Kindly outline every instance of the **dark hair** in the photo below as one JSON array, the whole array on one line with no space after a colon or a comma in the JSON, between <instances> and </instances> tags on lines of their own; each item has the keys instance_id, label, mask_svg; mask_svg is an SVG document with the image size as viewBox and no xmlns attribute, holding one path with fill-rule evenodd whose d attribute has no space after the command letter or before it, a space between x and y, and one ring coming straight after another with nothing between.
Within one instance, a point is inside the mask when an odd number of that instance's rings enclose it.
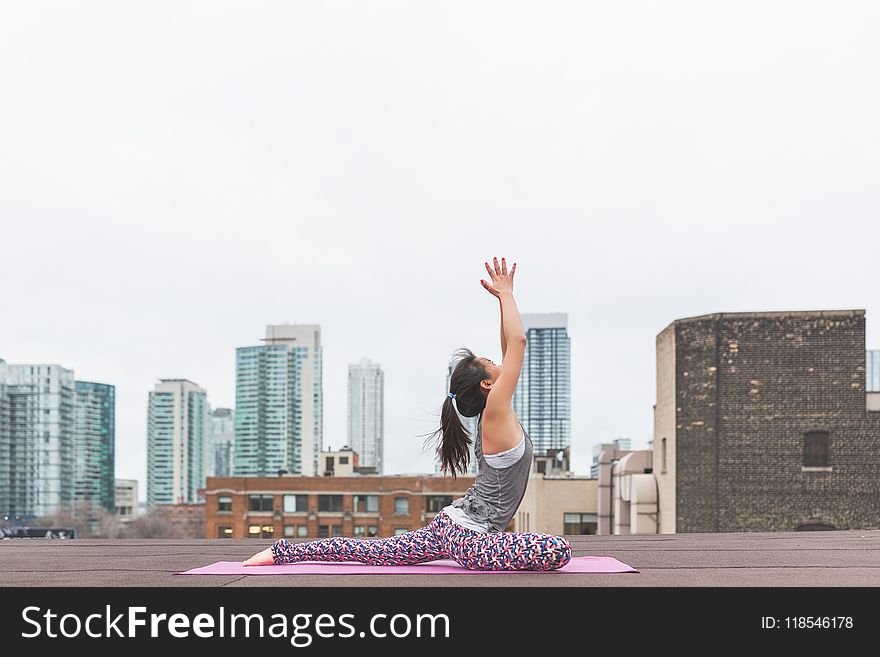
<instances>
[{"instance_id":1,"label":"dark hair","mask_svg":"<svg viewBox=\"0 0 880 657\"><path fill-rule=\"evenodd\" d=\"M441 472L456 477L457 472L466 473L470 458L469 448L472 443L470 434L461 421L459 414L464 417L473 417L482 413L486 404L486 397L480 389L480 382L490 376L478 358L468 349L463 347L455 351L454 359L458 361L454 366L450 379L450 392L456 395L454 401L447 393L441 412L441 426L427 438L426 443L433 441L439 433L440 437L436 449L436 453L440 460Z\"/></svg>"}]
</instances>

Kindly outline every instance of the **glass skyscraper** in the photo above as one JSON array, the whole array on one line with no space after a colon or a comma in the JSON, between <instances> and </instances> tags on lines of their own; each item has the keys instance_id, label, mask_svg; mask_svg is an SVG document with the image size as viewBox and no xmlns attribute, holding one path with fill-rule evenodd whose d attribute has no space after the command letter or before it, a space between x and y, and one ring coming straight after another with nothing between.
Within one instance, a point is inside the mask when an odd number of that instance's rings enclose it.
<instances>
[{"instance_id":1,"label":"glass skyscraper","mask_svg":"<svg viewBox=\"0 0 880 657\"><path fill-rule=\"evenodd\" d=\"M347 426L348 446L359 455L359 463L361 467L376 467L376 474L383 474L384 434L384 375L379 364L363 357L359 363L349 365L348 380L348 395Z\"/></svg>"},{"instance_id":2,"label":"glass skyscraper","mask_svg":"<svg viewBox=\"0 0 880 657\"><path fill-rule=\"evenodd\" d=\"M546 454L552 450L569 448L571 443L570 339L567 333L567 313L547 313L543 314L521 314L527 342L523 366L513 400L514 409L533 442L535 454Z\"/></svg>"},{"instance_id":3,"label":"glass skyscraper","mask_svg":"<svg viewBox=\"0 0 880 657\"><path fill-rule=\"evenodd\" d=\"M105 384L75 380L74 429L74 500L115 512L115 386Z\"/></svg>"},{"instance_id":4,"label":"glass skyscraper","mask_svg":"<svg viewBox=\"0 0 880 657\"><path fill-rule=\"evenodd\" d=\"M0 513L30 517L47 515L72 502L74 495L74 404L75 389L73 372L58 365L7 364L0 359Z\"/></svg>"},{"instance_id":5,"label":"glass skyscraper","mask_svg":"<svg viewBox=\"0 0 880 657\"><path fill-rule=\"evenodd\" d=\"M210 415L209 446L206 452L206 477L217 476L233 476L235 430L234 432L234 410L226 408L211 409Z\"/></svg>"},{"instance_id":6,"label":"glass skyscraper","mask_svg":"<svg viewBox=\"0 0 880 657\"><path fill-rule=\"evenodd\" d=\"M235 476L276 476L280 471L314 477L318 472L318 458L323 446L323 403L321 334L319 325L267 325L265 345L236 348Z\"/></svg>"},{"instance_id":7,"label":"glass skyscraper","mask_svg":"<svg viewBox=\"0 0 880 657\"><path fill-rule=\"evenodd\" d=\"M198 489L205 485L203 450L205 446L208 428L208 406L206 392L196 384L184 379L161 379L149 394L147 420L147 506L161 504L196 503L198 499Z\"/></svg>"},{"instance_id":8,"label":"glass skyscraper","mask_svg":"<svg viewBox=\"0 0 880 657\"><path fill-rule=\"evenodd\" d=\"M871 392L880 392L880 350L867 350L867 362L866 391Z\"/></svg>"}]
</instances>

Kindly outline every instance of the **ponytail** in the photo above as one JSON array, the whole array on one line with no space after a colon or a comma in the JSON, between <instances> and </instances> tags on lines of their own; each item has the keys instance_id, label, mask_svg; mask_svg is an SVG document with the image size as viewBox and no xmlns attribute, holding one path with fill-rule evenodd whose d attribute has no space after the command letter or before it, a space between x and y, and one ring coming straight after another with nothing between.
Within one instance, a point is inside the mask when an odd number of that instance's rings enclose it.
<instances>
[{"instance_id":1,"label":"ponytail","mask_svg":"<svg viewBox=\"0 0 880 657\"><path fill-rule=\"evenodd\" d=\"M455 407L453 399L447 396L441 412L441 428L442 438L437 448L437 454L440 460L440 466L442 474L450 474L455 478L458 472L463 474L467 471L470 459L470 447L473 442L469 433L462 422Z\"/></svg>"},{"instance_id":2,"label":"ponytail","mask_svg":"<svg viewBox=\"0 0 880 657\"><path fill-rule=\"evenodd\" d=\"M454 391L445 398L441 411L440 428L432 433L426 442L432 441L439 433L440 438L436 448L436 454L440 462L440 469L443 474L450 474L455 478L458 473L466 474L470 460L470 448L473 443L472 437L459 416L472 417L480 415L485 407L486 399L480 389L479 382L489 376L472 351L462 347L456 353L459 358L450 378L450 388Z\"/></svg>"}]
</instances>

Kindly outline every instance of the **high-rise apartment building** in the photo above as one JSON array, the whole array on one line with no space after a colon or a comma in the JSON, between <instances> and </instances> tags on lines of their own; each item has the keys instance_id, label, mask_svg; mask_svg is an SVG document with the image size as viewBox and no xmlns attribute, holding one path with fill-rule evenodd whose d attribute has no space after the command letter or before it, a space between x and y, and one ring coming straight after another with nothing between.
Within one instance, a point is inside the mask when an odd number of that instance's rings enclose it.
<instances>
[{"instance_id":1,"label":"high-rise apartment building","mask_svg":"<svg viewBox=\"0 0 880 657\"><path fill-rule=\"evenodd\" d=\"M75 388L73 371L57 365L33 364L8 364L0 359L0 513L30 517L52 514L62 506L70 504L74 497L74 406Z\"/></svg>"},{"instance_id":2,"label":"high-rise apartment building","mask_svg":"<svg viewBox=\"0 0 880 657\"><path fill-rule=\"evenodd\" d=\"M113 512L115 508L115 389L113 385L84 381L75 381L74 428L74 500Z\"/></svg>"},{"instance_id":3,"label":"high-rise apartment building","mask_svg":"<svg viewBox=\"0 0 880 657\"><path fill-rule=\"evenodd\" d=\"M161 379L149 394L147 428L147 505L165 504L196 503L198 499L197 491L205 485L203 450L205 446L208 428L208 406L206 392L195 383L184 379Z\"/></svg>"},{"instance_id":4,"label":"high-rise apartment building","mask_svg":"<svg viewBox=\"0 0 880 657\"><path fill-rule=\"evenodd\" d=\"M210 410L210 416L208 440L208 449L206 449L206 477L219 476L231 476L233 472L235 431L234 426L234 410L226 408L218 408Z\"/></svg>"},{"instance_id":5,"label":"high-rise apartment building","mask_svg":"<svg viewBox=\"0 0 880 657\"><path fill-rule=\"evenodd\" d=\"M571 362L570 339L567 332L567 314L563 313L521 314L527 342L521 374L513 399L514 409L533 442L535 454L546 454L554 450L569 448L571 443L571 395L570 376Z\"/></svg>"},{"instance_id":6,"label":"high-rise apartment building","mask_svg":"<svg viewBox=\"0 0 880 657\"><path fill-rule=\"evenodd\" d=\"M321 331L318 325L268 325L263 345L236 348L235 466L235 476L275 476L280 472L313 476L318 470L318 456L323 447L323 403Z\"/></svg>"},{"instance_id":7,"label":"high-rise apartment building","mask_svg":"<svg viewBox=\"0 0 880 657\"><path fill-rule=\"evenodd\" d=\"M359 462L362 467L374 467L377 474L384 474L383 465L384 443L384 374L379 364L363 357L359 363L350 365L348 374L347 443L359 456Z\"/></svg>"}]
</instances>

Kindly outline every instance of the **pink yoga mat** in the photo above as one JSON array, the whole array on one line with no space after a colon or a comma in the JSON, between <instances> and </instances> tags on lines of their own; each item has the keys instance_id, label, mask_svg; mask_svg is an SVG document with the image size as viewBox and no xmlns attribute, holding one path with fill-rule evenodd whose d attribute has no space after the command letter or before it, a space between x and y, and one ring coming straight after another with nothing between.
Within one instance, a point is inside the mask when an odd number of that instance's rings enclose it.
<instances>
[{"instance_id":1,"label":"pink yoga mat","mask_svg":"<svg viewBox=\"0 0 880 657\"><path fill-rule=\"evenodd\" d=\"M401 566L375 566L352 562L303 562L291 564L259 566L243 566L239 561L222 561L175 574L190 575L276 575L321 574L346 575L353 574L460 574L541 572L550 575L569 573L622 573L627 572L638 573L639 571L613 557L601 556L572 557L570 562L560 569L552 571L487 571L466 569L451 560L441 560L420 564Z\"/></svg>"}]
</instances>

